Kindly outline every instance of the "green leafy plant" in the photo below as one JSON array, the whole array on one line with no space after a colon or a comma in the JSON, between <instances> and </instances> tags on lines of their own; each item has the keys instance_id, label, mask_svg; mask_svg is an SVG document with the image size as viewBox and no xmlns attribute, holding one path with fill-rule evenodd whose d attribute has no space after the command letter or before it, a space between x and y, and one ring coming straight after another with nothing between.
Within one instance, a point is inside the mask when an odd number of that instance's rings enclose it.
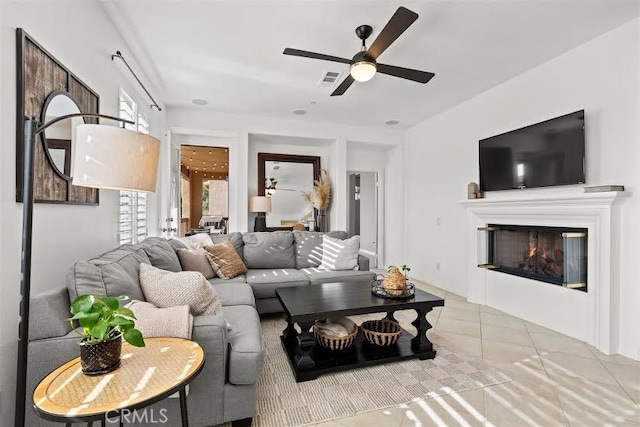
<instances>
[{"instance_id":1,"label":"green leafy plant","mask_svg":"<svg viewBox=\"0 0 640 427\"><path fill-rule=\"evenodd\" d=\"M116 339L121 336L130 344L139 347L144 347L145 345L141 332L134 327L136 318L133 312L128 308L120 306L120 302L129 298L125 296L110 297L84 294L79 296L71 303L70 311L73 316L67 319L75 329L76 320L83 332L78 332L82 338L78 344L82 345L95 344Z\"/></svg>"},{"instance_id":2,"label":"green leafy plant","mask_svg":"<svg viewBox=\"0 0 640 427\"><path fill-rule=\"evenodd\" d=\"M411 270L410 266L409 268L406 264L402 266L401 269L403 272L406 280L409 271L411 271Z\"/></svg>"}]
</instances>

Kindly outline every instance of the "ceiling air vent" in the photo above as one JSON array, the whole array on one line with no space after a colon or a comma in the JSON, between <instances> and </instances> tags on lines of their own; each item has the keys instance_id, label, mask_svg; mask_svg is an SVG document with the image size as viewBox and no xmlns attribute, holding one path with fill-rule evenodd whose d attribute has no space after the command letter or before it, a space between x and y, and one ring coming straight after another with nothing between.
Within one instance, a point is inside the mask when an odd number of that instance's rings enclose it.
<instances>
[{"instance_id":1,"label":"ceiling air vent","mask_svg":"<svg viewBox=\"0 0 640 427\"><path fill-rule=\"evenodd\" d=\"M338 72L326 71L328 72L324 72L318 84L321 87L333 87L338 80L341 74L342 73Z\"/></svg>"}]
</instances>

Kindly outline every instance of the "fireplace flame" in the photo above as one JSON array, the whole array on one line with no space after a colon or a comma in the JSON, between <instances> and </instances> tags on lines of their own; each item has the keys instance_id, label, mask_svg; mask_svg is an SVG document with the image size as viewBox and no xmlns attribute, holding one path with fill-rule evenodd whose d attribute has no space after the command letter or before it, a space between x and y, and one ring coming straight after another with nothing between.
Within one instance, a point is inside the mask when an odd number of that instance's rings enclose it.
<instances>
[{"instance_id":1,"label":"fireplace flame","mask_svg":"<svg viewBox=\"0 0 640 427\"><path fill-rule=\"evenodd\" d=\"M534 247L530 248L528 255L529 258L531 258L535 256L537 249L537 247L533 246Z\"/></svg>"}]
</instances>

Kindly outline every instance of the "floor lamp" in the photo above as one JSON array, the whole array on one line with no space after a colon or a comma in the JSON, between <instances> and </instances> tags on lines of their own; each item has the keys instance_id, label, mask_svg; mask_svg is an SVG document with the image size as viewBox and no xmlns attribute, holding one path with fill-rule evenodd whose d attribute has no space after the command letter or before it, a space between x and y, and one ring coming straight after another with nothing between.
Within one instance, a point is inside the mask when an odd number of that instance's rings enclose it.
<instances>
[{"instance_id":1,"label":"floor lamp","mask_svg":"<svg viewBox=\"0 0 640 427\"><path fill-rule=\"evenodd\" d=\"M74 148L73 185L86 187L147 192L155 192L160 141L155 138L133 131L118 127L90 124L81 124L74 129ZM134 122L116 117L90 113L76 113L59 116L43 124L37 123L34 117L26 118L23 177L23 208L20 303L15 415L15 427L23 427L25 422L27 365L28 348L32 241L32 218L34 202L33 190L35 145L37 136L50 126L60 121L76 117L104 118L130 124Z\"/></svg>"}]
</instances>

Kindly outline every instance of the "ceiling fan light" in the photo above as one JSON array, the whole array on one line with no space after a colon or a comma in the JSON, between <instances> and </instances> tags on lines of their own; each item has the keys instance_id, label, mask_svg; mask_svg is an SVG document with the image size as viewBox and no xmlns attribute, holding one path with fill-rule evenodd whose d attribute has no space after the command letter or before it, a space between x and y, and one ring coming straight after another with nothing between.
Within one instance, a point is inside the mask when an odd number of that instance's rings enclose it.
<instances>
[{"instance_id":1,"label":"ceiling fan light","mask_svg":"<svg viewBox=\"0 0 640 427\"><path fill-rule=\"evenodd\" d=\"M360 61L352 64L350 68L350 73L353 78L357 81L361 82L365 82L371 79L375 74L377 69L375 63L367 61Z\"/></svg>"}]
</instances>

